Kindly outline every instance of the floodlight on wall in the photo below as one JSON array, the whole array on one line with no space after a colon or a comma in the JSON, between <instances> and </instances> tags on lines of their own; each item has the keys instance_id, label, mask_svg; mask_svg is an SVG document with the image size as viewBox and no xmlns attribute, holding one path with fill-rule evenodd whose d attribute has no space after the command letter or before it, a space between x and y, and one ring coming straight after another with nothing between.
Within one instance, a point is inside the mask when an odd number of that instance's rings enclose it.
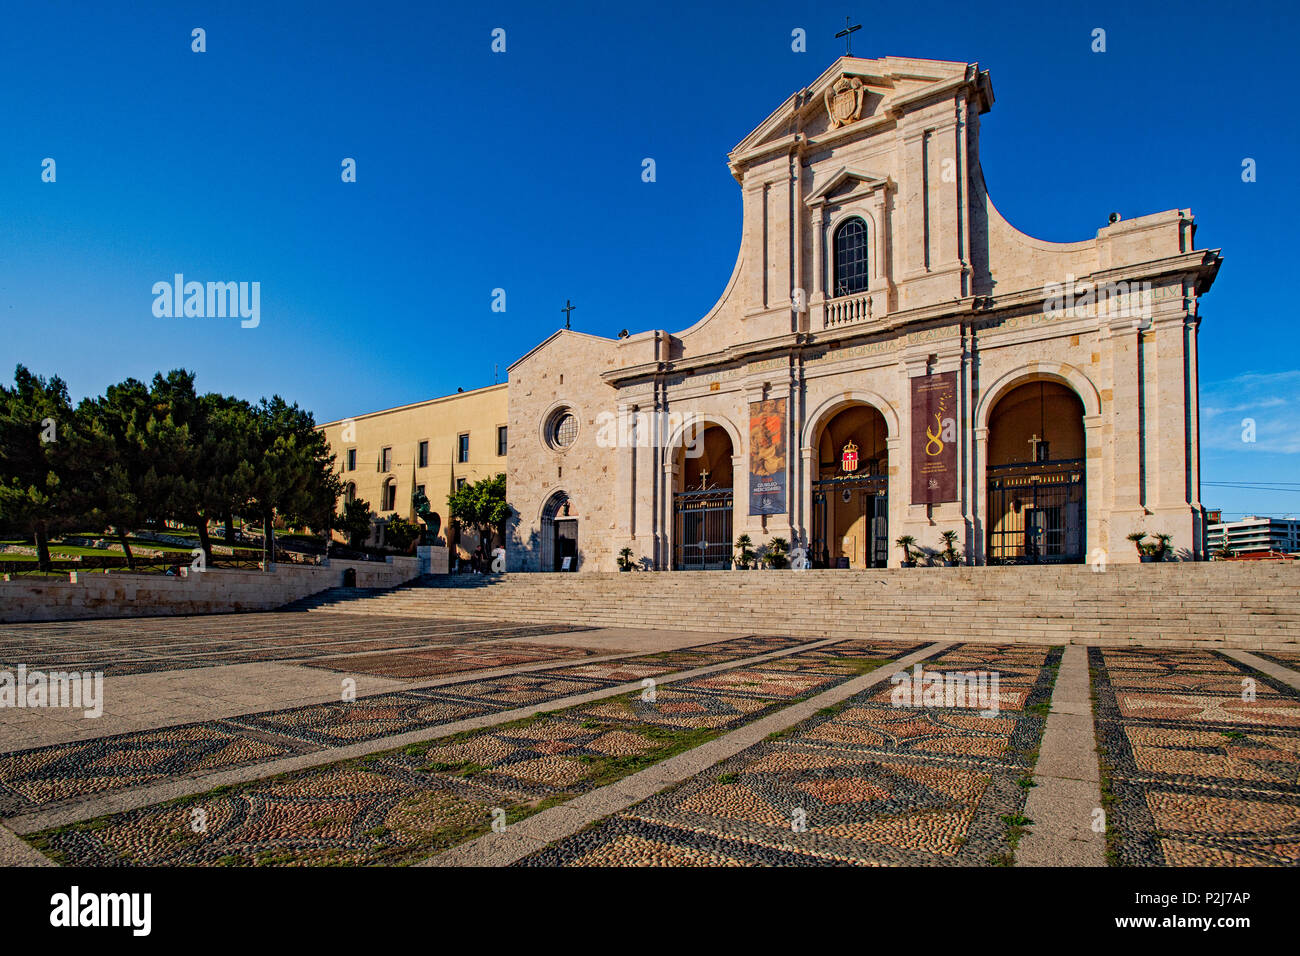
<instances>
[{"instance_id":1,"label":"floodlight on wall","mask_svg":"<svg viewBox=\"0 0 1300 956\"><path fill-rule=\"evenodd\" d=\"M1117 212L1111 212L1108 217L1108 223L1112 225L1117 223L1121 221L1121 215Z\"/></svg>"},{"instance_id":2,"label":"floodlight on wall","mask_svg":"<svg viewBox=\"0 0 1300 956\"><path fill-rule=\"evenodd\" d=\"M628 338L630 333L627 329L622 329L618 334L618 339L624 339Z\"/></svg>"}]
</instances>

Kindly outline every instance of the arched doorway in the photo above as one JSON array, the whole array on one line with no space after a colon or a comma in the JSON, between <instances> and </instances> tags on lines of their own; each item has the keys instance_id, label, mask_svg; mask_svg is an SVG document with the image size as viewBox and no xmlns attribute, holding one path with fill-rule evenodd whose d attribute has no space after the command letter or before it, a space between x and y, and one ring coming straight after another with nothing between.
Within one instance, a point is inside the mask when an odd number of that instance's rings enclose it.
<instances>
[{"instance_id":1,"label":"arched doorway","mask_svg":"<svg viewBox=\"0 0 1300 956\"><path fill-rule=\"evenodd\" d=\"M547 501L543 508L541 521L539 571L576 571L578 560L578 524L577 511L565 491L556 491Z\"/></svg>"},{"instance_id":2,"label":"arched doorway","mask_svg":"<svg viewBox=\"0 0 1300 956\"><path fill-rule=\"evenodd\" d=\"M815 567L866 568L887 567L889 557L888 520L888 432L886 420L877 409L865 404L853 404L839 411L822 426L815 442L816 460L812 484L813 528L810 556Z\"/></svg>"},{"instance_id":3,"label":"arched doorway","mask_svg":"<svg viewBox=\"0 0 1300 956\"><path fill-rule=\"evenodd\" d=\"M689 441L676 450L679 480L673 496L674 514L674 569L713 570L729 568L733 552L732 536L734 493L733 443L726 429L717 425L706 425L694 435L694 443Z\"/></svg>"},{"instance_id":4,"label":"arched doorway","mask_svg":"<svg viewBox=\"0 0 1300 956\"><path fill-rule=\"evenodd\" d=\"M1083 562L1086 551L1086 510L1084 405L1073 389L1054 381L1036 380L1014 387L999 399L989 416L986 479L987 515L987 559L989 564L1056 563Z\"/></svg>"}]
</instances>

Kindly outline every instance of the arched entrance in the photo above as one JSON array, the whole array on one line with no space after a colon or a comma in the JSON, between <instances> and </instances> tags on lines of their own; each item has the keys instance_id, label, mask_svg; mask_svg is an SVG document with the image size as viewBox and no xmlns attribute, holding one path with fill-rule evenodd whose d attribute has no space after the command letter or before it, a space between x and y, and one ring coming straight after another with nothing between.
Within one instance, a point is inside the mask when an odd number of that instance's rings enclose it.
<instances>
[{"instance_id":1,"label":"arched entrance","mask_svg":"<svg viewBox=\"0 0 1300 956\"><path fill-rule=\"evenodd\" d=\"M578 521L576 509L565 492L557 490L547 501L543 508L541 520L539 571L576 571L578 560Z\"/></svg>"},{"instance_id":2,"label":"arched entrance","mask_svg":"<svg viewBox=\"0 0 1300 956\"><path fill-rule=\"evenodd\" d=\"M814 445L816 456L812 484L813 530L810 556L815 567L868 568L886 567L889 559L888 520L888 428L884 417L877 409L865 404L854 404L840 410L822 426Z\"/></svg>"},{"instance_id":3,"label":"arched entrance","mask_svg":"<svg viewBox=\"0 0 1300 956\"><path fill-rule=\"evenodd\" d=\"M676 449L679 481L673 496L674 524L674 568L680 570L715 570L729 568L733 552L732 536L734 493L733 441L725 428L717 425L704 425L691 446Z\"/></svg>"},{"instance_id":4,"label":"arched entrance","mask_svg":"<svg viewBox=\"0 0 1300 956\"><path fill-rule=\"evenodd\" d=\"M989 416L986 485L987 509L987 560L989 564L1058 563L1083 562L1086 551L1086 512L1084 404L1075 392L1056 381L1038 380L1015 386L998 400Z\"/></svg>"}]
</instances>

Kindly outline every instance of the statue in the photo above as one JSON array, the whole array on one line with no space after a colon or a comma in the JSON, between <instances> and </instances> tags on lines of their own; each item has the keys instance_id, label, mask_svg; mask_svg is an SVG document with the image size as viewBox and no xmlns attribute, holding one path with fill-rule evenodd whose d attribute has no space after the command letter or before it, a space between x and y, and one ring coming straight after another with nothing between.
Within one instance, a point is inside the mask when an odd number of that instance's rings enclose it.
<instances>
[{"instance_id":1,"label":"statue","mask_svg":"<svg viewBox=\"0 0 1300 956\"><path fill-rule=\"evenodd\" d=\"M438 514L431 511L430 504L426 496L420 490L413 495L413 503L417 516L425 524L425 529L422 533L420 542L421 546L431 546L435 544L440 530L441 520Z\"/></svg>"}]
</instances>

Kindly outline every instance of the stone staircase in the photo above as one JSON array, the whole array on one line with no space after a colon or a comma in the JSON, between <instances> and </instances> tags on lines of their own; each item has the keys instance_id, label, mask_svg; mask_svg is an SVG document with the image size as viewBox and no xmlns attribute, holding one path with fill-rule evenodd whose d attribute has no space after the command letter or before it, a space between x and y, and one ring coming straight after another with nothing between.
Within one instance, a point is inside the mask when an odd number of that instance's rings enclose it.
<instances>
[{"instance_id":1,"label":"stone staircase","mask_svg":"<svg viewBox=\"0 0 1300 956\"><path fill-rule=\"evenodd\" d=\"M642 628L661 628L718 633L771 633L810 637L853 636L916 640L964 640L988 642L1087 643L1156 647L1198 645L1260 650L1300 650L1300 562L1211 562L1112 566L1100 573L1086 566L892 569L873 571L746 571L434 576L380 594L318 595L314 607L364 614Z\"/></svg>"},{"instance_id":2,"label":"stone staircase","mask_svg":"<svg viewBox=\"0 0 1300 956\"><path fill-rule=\"evenodd\" d=\"M356 606L350 602L392 593L395 588L344 587L340 586L327 589L284 605L276 610L281 611L307 611L319 608L326 608L332 610L348 610Z\"/></svg>"}]
</instances>

